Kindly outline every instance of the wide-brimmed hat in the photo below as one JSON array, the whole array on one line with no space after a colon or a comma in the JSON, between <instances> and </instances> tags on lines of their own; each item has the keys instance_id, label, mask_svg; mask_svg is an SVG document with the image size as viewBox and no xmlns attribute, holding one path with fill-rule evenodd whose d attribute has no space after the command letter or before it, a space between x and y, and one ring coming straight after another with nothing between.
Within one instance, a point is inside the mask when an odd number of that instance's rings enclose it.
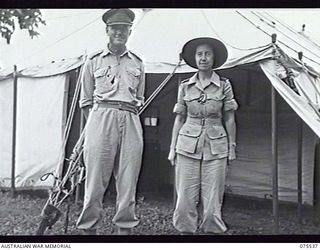
<instances>
[{"instance_id":1,"label":"wide-brimmed hat","mask_svg":"<svg viewBox=\"0 0 320 250\"><path fill-rule=\"evenodd\" d=\"M123 8L121 9L111 9L107 11L103 14L102 19L106 24L107 25L114 25L118 24L129 25L131 26L135 17L135 16L134 12L127 8Z\"/></svg>"},{"instance_id":2,"label":"wide-brimmed hat","mask_svg":"<svg viewBox=\"0 0 320 250\"><path fill-rule=\"evenodd\" d=\"M212 48L214 55L214 63L212 67L214 69L219 67L225 63L227 59L228 55L228 52L226 47L220 40L208 37L199 37L201 38L196 38L189 41L183 46L181 54L185 62L190 66L194 68L198 68L196 64L195 58L195 54L196 50L199 45L207 44Z\"/></svg>"}]
</instances>

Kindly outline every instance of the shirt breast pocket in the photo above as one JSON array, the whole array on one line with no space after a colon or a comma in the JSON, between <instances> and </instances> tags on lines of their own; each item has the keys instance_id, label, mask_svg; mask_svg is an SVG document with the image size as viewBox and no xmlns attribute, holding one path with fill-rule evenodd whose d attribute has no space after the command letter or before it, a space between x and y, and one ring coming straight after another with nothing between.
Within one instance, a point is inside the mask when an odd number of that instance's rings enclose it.
<instances>
[{"instance_id":1,"label":"shirt breast pocket","mask_svg":"<svg viewBox=\"0 0 320 250\"><path fill-rule=\"evenodd\" d=\"M208 92L207 97L208 100L212 100L216 102L223 102L224 98L225 100L225 95L224 95L220 93L221 94L215 94L209 93Z\"/></svg>"},{"instance_id":2,"label":"shirt breast pocket","mask_svg":"<svg viewBox=\"0 0 320 250\"><path fill-rule=\"evenodd\" d=\"M187 123L183 125L179 132L177 143L177 147L176 145L177 150L181 150L190 153L195 153L196 151L197 146L198 142L201 132L201 126L194 125L188 124Z\"/></svg>"},{"instance_id":3,"label":"shirt breast pocket","mask_svg":"<svg viewBox=\"0 0 320 250\"><path fill-rule=\"evenodd\" d=\"M141 75L141 69L137 67L127 67L127 75L129 86L132 90L136 90L139 84Z\"/></svg>"},{"instance_id":4,"label":"shirt breast pocket","mask_svg":"<svg viewBox=\"0 0 320 250\"><path fill-rule=\"evenodd\" d=\"M209 115L214 114L218 114L221 112L223 105L223 101L224 103L225 96L221 94L213 94L209 93L207 96L207 112Z\"/></svg>"},{"instance_id":5,"label":"shirt breast pocket","mask_svg":"<svg viewBox=\"0 0 320 250\"><path fill-rule=\"evenodd\" d=\"M227 135L225 130L224 127L220 126L211 126L213 127L209 127L207 131L207 134L210 140L210 143L211 153L215 155L220 154L224 154L228 152L228 144Z\"/></svg>"},{"instance_id":6,"label":"shirt breast pocket","mask_svg":"<svg viewBox=\"0 0 320 250\"><path fill-rule=\"evenodd\" d=\"M104 92L109 90L113 88L113 86L112 82L113 78L111 72L110 67L106 67L108 68L103 68L97 69L94 73L95 85L98 92Z\"/></svg>"}]
</instances>

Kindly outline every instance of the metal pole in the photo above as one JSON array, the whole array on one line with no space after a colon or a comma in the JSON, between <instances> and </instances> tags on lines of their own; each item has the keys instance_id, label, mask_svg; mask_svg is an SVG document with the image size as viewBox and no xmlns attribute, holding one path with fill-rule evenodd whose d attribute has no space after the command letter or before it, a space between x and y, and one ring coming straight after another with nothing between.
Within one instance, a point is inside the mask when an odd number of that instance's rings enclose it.
<instances>
[{"instance_id":1,"label":"metal pole","mask_svg":"<svg viewBox=\"0 0 320 250\"><path fill-rule=\"evenodd\" d=\"M298 201L298 221L301 225L302 221L302 148L303 128L303 123L300 117L298 117L298 137L297 156L297 181Z\"/></svg>"},{"instance_id":2,"label":"metal pole","mask_svg":"<svg viewBox=\"0 0 320 250\"><path fill-rule=\"evenodd\" d=\"M84 116L83 111L84 110L80 109L80 135L82 134L84 127ZM76 188L76 192L75 203L78 204L79 202L80 194L81 184L80 184L79 185L78 184ZM82 160L81 158L80 161Z\"/></svg>"},{"instance_id":3,"label":"metal pole","mask_svg":"<svg viewBox=\"0 0 320 250\"><path fill-rule=\"evenodd\" d=\"M278 141L277 114L276 92L273 86L272 85L271 88L271 98L272 104L271 102L272 114L272 172L273 194L273 210L274 234L278 234L279 232L279 227L278 196Z\"/></svg>"},{"instance_id":4,"label":"metal pole","mask_svg":"<svg viewBox=\"0 0 320 250\"><path fill-rule=\"evenodd\" d=\"M320 177L319 179L320 173L320 138L318 137L316 141L315 147L314 166L314 179L313 183L314 187L314 203L318 216L320 213L320 200L319 183Z\"/></svg>"},{"instance_id":5,"label":"metal pole","mask_svg":"<svg viewBox=\"0 0 320 250\"><path fill-rule=\"evenodd\" d=\"M16 133L17 113L17 67L18 66L14 65L13 80L13 120L12 139L12 159L11 178L11 185L12 195L14 198L16 190L15 189L15 180L16 154Z\"/></svg>"},{"instance_id":6,"label":"metal pole","mask_svg":"<svg viewBox=\"0 0 320 250\"><path fill-rule=\"evenodd\" d=\"M172 169L174 169L173 178L174 176L173 185L173 208L175 209L177 198L176 183L176 166ZM181 81L181 76L182 75L178 74L178 87Z\"/></svg>"},{"instance_id":7,"label":"metal pole","mask_svg":"<svg viewBox=\"0 0 320 250\"><path fill-rule=\"evenodd\" d=\"M80 125L79 130L80 138L82 134L84 129L85 121L84 114L82 109L80 109ZM75 203L78 204L80 203L80 196L81 184L80 184L76 186ZM81 68L78 68L77 73L77 81L78 83L80 76L81 78L81 72L82 74ZM82 161L82 157L81 156L79 160L80 162ZM81 91L81 87L80 85L80 89Z\"/></svg>"},{"instance_id":8,"label":"metal pole","mask_svg":"<svg viewBox=\"0 0 320 250\"><path fill-rule=\"evenodd\" d=\"M272 84L271 87L271 100L272 132L272 173L273 195L273 214L274 230L274 234L278 234L279 232L279 215L278 206L279 208L278 199L278 141L277 114L277 104L276 91ZM272 34L271 39L272 37L272 43L274 44L275 52L276 54L276 46L275 44L277 39L277 35L276 34Z\"/></svg>"},{"instance_id":9,"label":"metal pole","mask_svg":"<svg viewBox=\"0 0 320 250\"><path fill-rule=\"evenodd\" d=\"M298 118L298 136L297 155L297 184L298 204L298 221L300 225L302 222L302 149L303 129L303 122L301 118L299 116ZM303 56L302 52L299 52L298 55L300 61L302 61L302 56Z\"/></svg>"}]
</instances>

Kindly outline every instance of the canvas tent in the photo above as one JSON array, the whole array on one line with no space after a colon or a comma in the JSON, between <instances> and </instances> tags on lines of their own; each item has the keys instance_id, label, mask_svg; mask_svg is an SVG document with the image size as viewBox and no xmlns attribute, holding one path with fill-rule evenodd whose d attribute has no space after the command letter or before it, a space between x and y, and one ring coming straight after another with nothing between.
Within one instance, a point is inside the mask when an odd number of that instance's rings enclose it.
<instances>
[{"instance_id":1,"label":"canvas tent","mask_svg":"<svg viewBox=\"0 0 320 250\"><path fill-rule=\"evenodd\" d=\"M263 11L198 9L157 9L146 11L137 10L138 18L128 45L145 60L147 79L146 97L150 95L167 74L171 72L178 61L178 56L183 44L190 39L201 36L216 37L226 43L230 55L226 64L218 72L231 79L240 108L236 114L238 130L238 157L229 170L227 184L227 191L237 194L269 198L272 194L271 161L271 83L282 98L278 98L279 185L279 195L281 200L296 201L297 185L297 135L298 114L306 124L303 129L303 201L312 205L314 192L314 150L317 137L320 136L319 115L309 104L318 105L320 48L310 41ZM16 187L41 187L50 185L50 178L45 182L38 181L40 175L54 170L58 163L63 131L65 125L68 108L68 93L74 89L77 71L84 61L84 48L89 52L101 48L106 45L102 23L97 17L103 10L97 10L92 20L72 35L61 38L46 50L42 51L40 57L34 56L35 61L40 62L47 59L56 61L51 63L41 64L18 64L19 73L18 82L17 110ZM194 70L183 64L178 68L177 73L141 116L144 126L145 146L144 159L140 181L145 182L146 190L152 185L156 188L172 187L173 171L166 159L168 152L173 121L172 109L176 100L178 82L190 76ZM5 118L0 124L0 134L3 139L0 143L1 155L1 186L10 187L12 135L12 70L9 68L2 72L0 85L1 91L1 112ZM299 61L289 60L288 66L292 67L300 97L278 77L286 71L274 59L274 48L270 37L272 33L277 33L277 44L288 57L297 58L297 53L302 51L304 55L303 60L310 68L306 68ZM157 126L150 126L146 122L151 116L158 119ZM74 132L74 137L78 136L78 132ZM70 21L71 26L76 24Z\"/></svg>"}]
</instances>

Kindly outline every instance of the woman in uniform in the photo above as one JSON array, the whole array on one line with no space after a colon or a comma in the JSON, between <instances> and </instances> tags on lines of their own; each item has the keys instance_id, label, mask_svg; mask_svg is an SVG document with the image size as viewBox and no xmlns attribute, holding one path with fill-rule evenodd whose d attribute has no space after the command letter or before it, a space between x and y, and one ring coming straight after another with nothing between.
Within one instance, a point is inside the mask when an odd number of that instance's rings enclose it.
<instances>
[{"instance_id":1,"label":"woman in uniform","mask_svg":"<svg viewBox=\"0 0 320 250\"><path fill-rule=\"evenodd\" d=\"M182 234L194 234L198 228L205 233L223 233L228 229L222 219L221 212L226 174L227 162L235 159L236 135L236 127L234 113L238 106L234 98L232 87L228 79L218 75L214 70L225 63L228 54L225 45L217 39L203 37L190 40L184 46L182 50L182 57L188 65L199 70L192 77L181 82L178 92L177 102L173 110L176 115L173 127L170 151L168 158L172 165L175 166L177 199L173 220L174 227ZM202 203L202 217L198 215L198 203Z\"/></svg>"}]
</instances>

